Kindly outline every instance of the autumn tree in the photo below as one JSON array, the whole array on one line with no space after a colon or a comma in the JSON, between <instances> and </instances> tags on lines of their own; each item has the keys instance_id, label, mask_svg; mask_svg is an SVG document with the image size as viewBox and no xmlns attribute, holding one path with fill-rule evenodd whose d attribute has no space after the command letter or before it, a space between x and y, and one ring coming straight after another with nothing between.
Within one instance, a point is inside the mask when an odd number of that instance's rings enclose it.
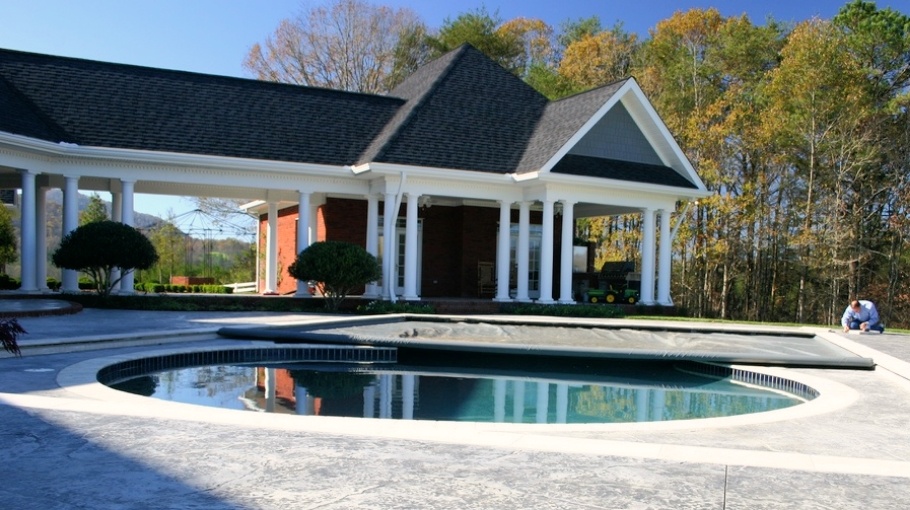
<instances>
[{"instance_id":1,"label":"autumn tree","mask_svg":"<svg viewBox=\"0 0 910 510\"><path fill-rule=\"evenodd\" d=\"M421 23L413 11L371 4L363 0L334 0L326 5L312 8L294 18L282 20L274 33L261 44L257 43L252 46L243 64L244 68L258 79L368 93L379 93L387 90L389 76L392 72L397 51L404 51L398 46L403 34L412 34Z\"/></svg>"},{"instance_id":2,"label":"autumn tree","mask_svg":"<svg viewBox=\"0 0 910 510\"><path fill-rule=\"evenodd\" d=\"M573 41L565 48L563 57L558 69L559 74L580 88L587 89L607 84L630 76L634 58L638 48L637 36L623 30L622 25L618 24L611 29L583 35Z\"/></svg>"},{"instance_id":3,"label":"autumn tree","mask_svg":"<svg viewBox=\"0 0 910 510\"><path fill-rule=\"evenodd\" d=\"M89 198L88 206L79 214L79 224L83 225L94 222L108 220L109 218L106 204L104 202L97 193L93 193Z\"/></svg>"},{"instance_id":4,"label":"autumn tree","mask_svg":"<svg viewBox=\"0 0 910 510\"><path fill-rule=\"evenodd\" d=\"M149 233L149 239L160 257L152 268L152 273L157 275L157 281L164 283L170 282L172 276L187 274L185 269L187 236L170 221L166 221L159 225Z\"/></svg>"}]
</instances>

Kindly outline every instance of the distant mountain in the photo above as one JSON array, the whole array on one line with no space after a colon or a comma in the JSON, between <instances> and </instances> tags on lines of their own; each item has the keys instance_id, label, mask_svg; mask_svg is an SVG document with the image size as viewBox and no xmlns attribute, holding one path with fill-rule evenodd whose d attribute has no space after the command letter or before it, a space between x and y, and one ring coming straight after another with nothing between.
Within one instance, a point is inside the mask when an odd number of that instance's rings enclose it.
<instances>
[{"instance_id":1,"label":"distant mountain","mask_svg":"<svg viewBox=\"0 0 910 510\"><path fill-rule=\"evenodd\" d=\"M161 223L165 222L165 220L156 216L137 212L134 215L134 226L140 229L145 229L156 226ZM47 192L48 216L48 221L49 225L51 212L55 209L49 207L53 204L58 205L57 209L62 210L63 194L62 190L58 189L52 189ZM81 213L88 205L90 200L90 195L78 193L78 209ZM111 212L111 202L104 201L109 215ZM62 224L62 215L59 224Z\"/></svg>"}]
</instances>

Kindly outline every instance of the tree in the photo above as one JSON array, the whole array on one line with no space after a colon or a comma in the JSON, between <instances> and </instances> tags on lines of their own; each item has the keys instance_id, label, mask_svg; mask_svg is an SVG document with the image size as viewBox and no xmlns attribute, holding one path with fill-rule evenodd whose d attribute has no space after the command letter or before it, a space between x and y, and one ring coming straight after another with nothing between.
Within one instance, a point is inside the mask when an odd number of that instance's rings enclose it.
<instances>
[{"instance_id":1,"label":"tree","mask_svg":"<svg viewBox=\"0 0 910 510\"><path fill-rule=\"evenodd\" d=\"M158 256L152 243L136 229L128 225L111 221L98 221L81 226L64 236L58 248L53 254L52 260L57 267L86 272L93 280L95 289L99 295L107 297L123 276L136 269L148 269L157 261ZM120 268L121 276L111 281L111 273L114 268Z\"/></svg>"},{"instance_id":2,"label":"tree","mask_svg":"<svg viewBox=\"0 0 910 510\"><path fill-rule=\"evenodd\" d=\"M370 282L382 278L381 269L375 257L358 245L336 241L325 241L312 244L298 255L295 261L288 269L288 273L296 279L306 281L317 281L316 288L326 297L325 304L327 309L335 310L350 292Z\"/></svg>"},{"instance_id":3,"label":"tree","mask_svg":"<svg viewBox=\"0 0 910 510\"><path fill-rule=\"evenodd\" d=\"M16 232L13 223L11 209L4 205L0 205L0 273L6 274L6 264L16 261L18 257L17 253Z\"/></svg>"},{"instance_id":4,"label":"tree","mask_svg":"<svg viewBox=\"0 0 910 510\"><path fill-rule=\"evenodd\" d=\"M415 13L408 9L393 9L368 3L362 0L334 0L326 5L313 8L292 19L282 20L274 34L261 45L257 43L252 46L243 64L244 68L259 79L264 80L368 93L385 93L395 63L396 51L404 51L399 46L402 35L412 33L420 23Z\"/></svg>"},{"instance_id":5,"label":"tree","mask_svg":"<svg viewBox=\"0 0 910 510\"><path fill-rule=\"evenodd\" d=\"M79 225L85 225L89 223L108 220L109 218L107 208L104 202L97 193L93 193L89 198L89 202L86 208L79 215Z\"/></svg>"},{"instance_id":6,"label":"tree","mask_svg":"<svg viewBox=\"0 0 910 510\"><path fill-rule=\"evenodd\" d=\"M620 23L611 29L590 35L585 35L569 44L564 51L564 56L559 67L559 74L581 88L592 88L626 78L630 75L633 59L638 49L637 36L623 30Z\"/></svg>"},{"instance_id":7,"label":"tree","mask_svg":"<svg viewBox=\"0 0 910 510\"><path fill-rule=\"evenodd\" d=\"M500 30L501 20L497 14L490 15L484 7L475 11L463 13L454 19L447 18L436 35L429 38L429 42L434 51L434 56L438 56L453 50L464 44L469 43L487 56L515 74L520 75L524 72L528 61L525 51L525 43L524 38L513 30Z\"/></svg>"},{"instance_id":8,"label":"tree","mask_svg":"<svg viewBox=\"0 0 910 510\"><path fill-rule=\"evenodd\" d=\"M150 239L159 257L153 269L157 269L157 282L162 283L170 282L171 276L186 274L185 262L186 256L187 235L182 232L173 223L169 221L162 223L156 228L150 232Z\"/></svg>"}]
</instances>

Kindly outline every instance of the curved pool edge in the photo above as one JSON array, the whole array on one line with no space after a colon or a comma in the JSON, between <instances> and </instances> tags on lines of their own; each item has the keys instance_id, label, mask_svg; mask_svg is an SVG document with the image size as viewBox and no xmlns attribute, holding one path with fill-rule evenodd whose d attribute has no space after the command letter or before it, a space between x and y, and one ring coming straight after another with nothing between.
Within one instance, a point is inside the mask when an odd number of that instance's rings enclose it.
<instances>
[{"instance_id":1,"label":"curved pool edge","mask_svg":"<svg viewBox=\"0 0 910 510\"><path fill-rule=\"evenodd\" d=\"M370 421L370 428L384 428L393 424L397 427L455 431L467 428L477 431L504 432L590 432L665 431L731 427L791 420L830 412L849 406L860 396L857 391L842 384L809 374L795 372L782 368L731 365L733 369L787 379L806 385L819 393L816 398L784 409L724 417L652 422L585 424L531 424L403 420L397 419L375 419ZM233 423L244 420L231 415L238 414L249 417L258 426L267 426L260 422L260 413L225 409L161 400L116 390L98 382L98 373L108 366L139 359L177 354L185 354L237 349L237 346L191 347L150 350L90 359L63 368L57 375L57 383L67 391L87 399L125 404L135 404L145 409L157 408L168 417L196 421L207 421L213 412L230 413L228 422ZM281 424L268 427L291 430L312 431L310 427L326 422L335 422L327 430L345 430L351 434L361 434L365 418L351 418L316 416L289 416L269 414L266 419L277 418ZM300 344L298 348L325 347L323 343L311 346ZM258 345L244 347L251 350L264 348ZM304 425L293 422L283 423L289 419L307 423ZM278 350L284 346L273 346Z\"/></svg>"}]
</instances>

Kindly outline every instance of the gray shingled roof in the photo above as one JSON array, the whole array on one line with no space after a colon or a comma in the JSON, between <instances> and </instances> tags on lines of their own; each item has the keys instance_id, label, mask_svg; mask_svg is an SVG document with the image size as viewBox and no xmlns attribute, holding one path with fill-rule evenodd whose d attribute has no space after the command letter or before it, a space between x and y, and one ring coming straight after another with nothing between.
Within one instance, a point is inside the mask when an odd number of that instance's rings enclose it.
<instances>
[{"instance_id":1,"label":"gray shingled roof","mask_svg":"<svg viewBox=\"0 0 910 510\"><path fill-rule=\"evenodd\" d=\"M521 80L471 46L464 45L392 91L392 95L414 95L415 107L401 123L390 127L394 132L373 160L379 162L501 173L514 172L524 153L538 121L547 105L547 99Z\"/></svg>"},{"instance_id":2,"label":"gray shingled roof","mask_svg":"<svg viewBox=\"0 0 910 510\"><path fill-rule=\"evenodd\" d=\"M84 145L286 161L347 165L354 162L403 103L401 99L224 77L115 64L2 50L0 54L0 77L7 86L7 91L0 89L0 130L55 142L62 141ZM31 114L23 114L24 104L10 104L10 88L30 102ZM35 120L41 116L52 119L60 129L41 128Z\"/></svg>"},{"instance_id":3,"label":"gray shingled roof","mask_svg":"<svg viewBox=\"0 0 910 510\"><path fill-rule=\"evenodd\" d=\"M518 78L467 44L420 68L387 96L371 95L11 51L0 49L0 131L51 141L96 146L270 160L345 165L374 162L499 173L526 172L540 169L624 84L625 80L552 103ZM553 172L692 188L696 186L669 168L567 154Z\"/></svg>"}]
</instances>

